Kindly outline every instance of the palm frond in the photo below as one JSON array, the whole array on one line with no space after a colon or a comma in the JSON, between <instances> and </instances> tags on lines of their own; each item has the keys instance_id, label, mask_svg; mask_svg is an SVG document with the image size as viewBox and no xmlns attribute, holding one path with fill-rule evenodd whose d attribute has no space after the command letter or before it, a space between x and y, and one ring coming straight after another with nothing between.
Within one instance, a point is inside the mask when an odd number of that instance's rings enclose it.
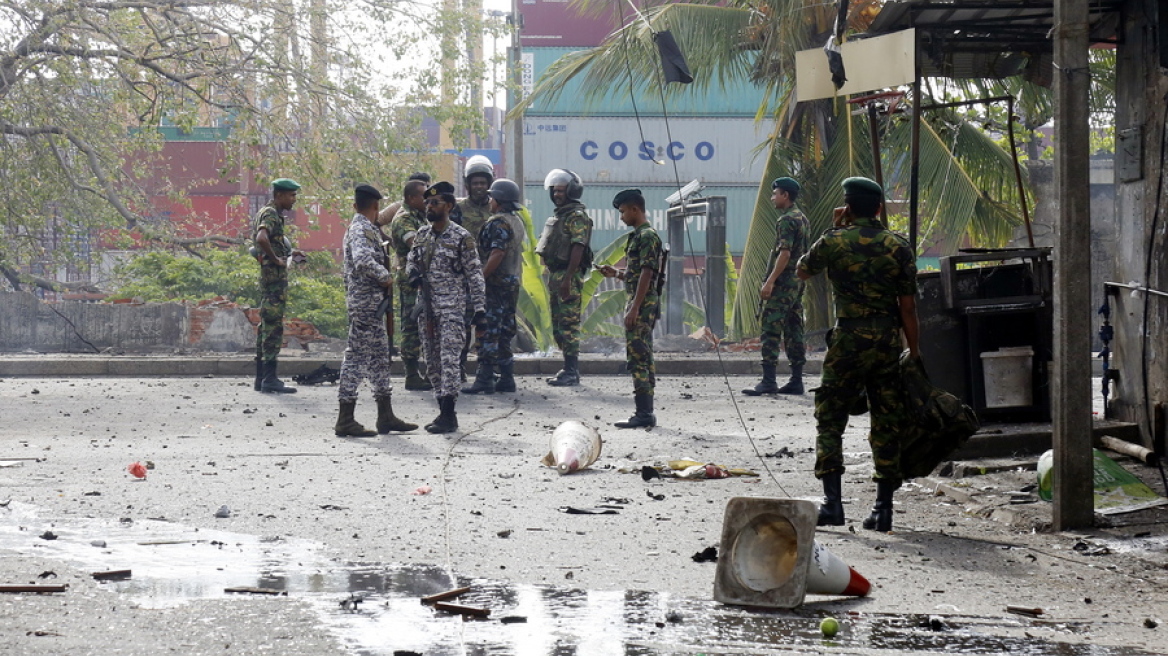
<instances>
[{"instance_id":1,"label":"palm frond","mask_svg":"<svg viewBox=\"0 0 1168 656\"><path fill-rule=\"evenodd\" d=\"M595 296L593 308L589 314L581 323L581 331L585 334L610 334L601 327L608 324L608 320L622 312L627 303L627 294L623 288L601 292Z\"/></svg>"}]
</instances>

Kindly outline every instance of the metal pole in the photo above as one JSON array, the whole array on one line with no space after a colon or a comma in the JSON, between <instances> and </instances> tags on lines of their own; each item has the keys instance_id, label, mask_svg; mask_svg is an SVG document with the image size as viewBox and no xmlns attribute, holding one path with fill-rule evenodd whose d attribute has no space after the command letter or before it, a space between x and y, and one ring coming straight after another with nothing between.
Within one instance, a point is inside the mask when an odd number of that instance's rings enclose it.
<instances>
[{"instance_id":1,"label":"metal pole","mask_svg":"<svg viewBox=\"0 0 1168 656\"><path fill-rule=\"evenodd\" d=\"M1013 125L1014 121L1014 96L1008 96L1008 115L1007 119L1008 135L1021 207L1028 238L1028 246L1034 249L1035 243L1028 208L1028 202L1022 177L1016 145Z\"/></svg>"},{"instance_id":2,"label":"metal pole","mask_svg":"<svg viewBox=\"0 0 1168 656\"><path fill-rule=\"evenodd\" d=\"M1088 0L1054 0L1055 135L1056 151L1055 182L1058 208L1055 214L1060 220L1055 240L1053 311L1054 321L1053 449L1054 453L1053 526L1058 531L1090 527L1093 523L1093 476L1091 399L1090 302L1091 254L1089 172L1089 136Z\"/></svg>"},{"instance_id":3,"label":"metal pole","mask_svg":"<svg viewBox=\"0 0 1168 656\"><path fill-rule=\"evenodd\" d=\"M706 236L705 293L704 297L706 325L719 337L723 337L725 333L725 284L727 272L726 258L726 233L727 215L726 196L713 196L706 199L708 210L706 217Z\"/></svg>"},{"instance_id":4,"label":"metal pole","mask_svg":"<svg viewBox=\"0 0 1168 656\"><path fill-rule=\"evenodd\" d=\"M880 152L881 147L878 129L877 110L874 101L867 104L870 133L870 139L872 151L874 176L875 181L883 188L884 185ZM881 206L881 218L883 223L887 226L887 202Z\"/></svg>"},{"instance_id":5,"label":"metal pole","mask_svg":"<svg viewBox=\"0 0 1168 656\"><path fill-rule=\"evenodd\" d=\"M919 215L919 170L920 148L921 94L920 67L916 65L916 73L913 88L913 118L911 138L911 158L909 200L909 238L911 250L915 258L917 252Z\"/></svg>"},{"instance_id":6,"label":"metal pole","mask_svg":"<svg viewBox=\"0 0 1168 656\"><path fill-rule=\"evenodd\" d=\"M523 78L522 49L520 41L520 33L522 22L519 10L519 0L512 0L510 17L512 32L509 54L512 88L509 93L508 110L512 110L521 101L523 92ZM506 170L511 179L519 185L521 192L525 187L525 180L523 157L523 130L524 118L522 113L516 113L509 123L507 134L507 154L508 160Z\"/></svg>"},{"instance_id":7,"label":"metal pole","mask_svg":"<svg viewBox=\"0 0 1168 656\"><path fill-rule=\"evenodd\" d=\"M669 215L668 222L668 236L670 247L667 275L666 334L683 335L684 283L684 260L685 256L684 235L686 216L683 214L679 216Z\"/></svg>"}]
</instances>

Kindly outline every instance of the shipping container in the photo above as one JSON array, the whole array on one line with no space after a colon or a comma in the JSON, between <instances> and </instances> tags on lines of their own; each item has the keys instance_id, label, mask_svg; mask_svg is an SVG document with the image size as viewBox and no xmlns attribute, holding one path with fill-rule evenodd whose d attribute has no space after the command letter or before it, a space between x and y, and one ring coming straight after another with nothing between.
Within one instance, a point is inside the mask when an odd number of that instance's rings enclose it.
<instances>
[{"instance_id":1,"label":"shipping container","mask_svg":"<svg viewBox=\"0 0 1168 656\"><path fill-rule=\"evenodd\" d=\"M644 116L660 116L664 113L674 116L740 117L751 118L755 116L765 96L763 89L749 80L745 69L739 78L716 81L702 92L693 85L670 84L663 111L660 91L655 84L643 89L635 96L636 112ZM632 116L635 112L627 85L614 89L596 101L585 100L579 77L565 85L564 89L554 102L538 101L526 112L531 116ZM537 82L545 71L562 56L581 48L525 48L522 53L525 65L530 68L532 81ZM702 71L694 71L695 77L700 77Z\"/></svg>"},{"instance_id":2,"label":"shipping container","mask_svg":"<svg viewBox=\"0 0 1168 656\"><path fill-rule=\"evenodd\" d=\"M755 151L766 141L773 126L771 121L757 122L753 119L703 118L671 118L667 126L663 118L645 118L639 122L632 118L528 117L524 120L524 157L525 181L531 184L541 184L547 172L555 168L567 168L577 173L587 183L618 184L684 184L696 179L705 183L737 185L756 183L765 171L765 156Z\"/></svg>"}]
</instances>

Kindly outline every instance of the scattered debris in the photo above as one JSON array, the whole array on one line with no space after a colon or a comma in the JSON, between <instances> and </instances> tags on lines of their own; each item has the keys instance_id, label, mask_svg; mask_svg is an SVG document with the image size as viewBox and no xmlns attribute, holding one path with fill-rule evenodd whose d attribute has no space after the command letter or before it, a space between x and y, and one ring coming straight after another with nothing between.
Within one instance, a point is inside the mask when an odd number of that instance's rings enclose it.
<instances>
[{"instance_id":1,"label":"scattered debris","mask_svg":"<svg viewBox=\"0 0 1168 656\"><path fill-rule=\"evenodd\" d=\"M28 584L24 585L17 584L13 585L0 585L0 593L54 593L65 592L69 586L65 585L44 585Z\"/></svg>"},{"instance_id":2,"label":"scattered debris","mask_svg":"<svg viewBox=\"0 0 1168 656\"><path fill-rule=\"evenodd\" d=\"M26 632L26 636L45 637L49 636L56 637L63 637L64 634L62 634L45 630L35 630Z\"/></svg>"},{"instance_id":3,"label":"scattered debris","mask_svg":"<svg viewBox=\"0 0 1168 656\"><path fill-rule=\"evenodd\" d=\"M323 364L316 369L306 374L300 374L292 376L293 381L300 385L306 386L311 385L318 385L326 383L335 384L339 381L340 371Z\"/></svg>"},{"instance_id":4,"label":"scattered debris","mask_svg":"<svg viewBox=\"0 0 1168 656\"><path fill-rule=\"evenodd\" d=\"M343 510L347 510L347 508L342 506L331 504L324 504L319 507L323 510L334 510L338 511Z\"/></svg>"},{"instance_id":5,"label":"scattered debris","mask_svg":"<svg viewBox=\"0 0 1168 656\"><path fill-rule=\"evenodd\" d=\"M415 496L419 496L426 495L432 492L432 487L428 485L423 485L416 488L411 494Z\"/></svg>"},{"instance_id":6,"label":"scattered debris","mask_svg":"<svg viewBox=\"0 0 1168 656\"><path fill-rule=\"evenodd\" d=\"M511 529L508 529L497 532L497 536L504 539L508 538L512 535L513 531Z\"/></svg>"},{"instance_id":7,"label":"scattered debris","mask_svg":"<svg viewBox=\"0 0 1168 656\"><path fill-rule=\"evenodd\" d=\"M500 623L507 624L523 623L527 623L527 617L523 616L516 616L512 615L499 618Z\"/></svg>"},{"instance_id":8,"label":"scattered debris","mask_svg":"<svg viewBox=\"0 0 1168 656\"><path fill-rule=\"evenodd\" d=\"M50 530L47 530L39 536L40 538L48 541L55 540L59 537Z\"/></svg>"},{"instance_id":9,"label":"scattered debris","mask_svg":"<svg viewBox=\"0 0 1168 656\"><path fill-rule=\"evenodd\" d=\"M90 575L95 579L100 581L123 580L127 580L132 578L132 571L129 569L125 569L121 570L114 570L98 572L94 572Z\"/></svg>"},{"instance_id":10,"label":"scattered debris","mask_svg":"<svg viewBox=\"0 0 1168 656\"><path fill-rule=\"evenodd\" d=\"M646 482L655 479L661 479L661 473L656 468L646 465L641 468L641 473L642 479Z\"/></svg>"},{"instance_id":11,"label":"scattered debris","mask_svg":"<svg viewBox=\"0 0 1168 656\"><path fill-rule=\"evenodd\" d=\"M271 588L242 586L240 587L229 587L224 589L224 593L262 594L260 595L283 596L287 596L287 591Z\"/></svg>"},{"instance_id":12,"label":"scattered debris","mask_svg":"<svg viewBox=\"0 0 1168 656\"><path fill-rule=\"evenodd\" d=\"M712 546L706 548L703 550L696 553L692 556L692 560L698 563L713 562L717 562L718 558L718 552L717 547Z\"/></svg>"},{"instance_id":13,"label":"scattered debris","mask_svg":"<svg viewBox=\"0 0 1168 656\"><path fill-rule=\"evenodd\" d=\"M648 497L658 501L662 501L666 498L664 494L655 494L650 491L646 490L646 494Z\"/></svg>"},{"instance_id":14,"label":"scattered debris","mask_svg":"<svg viewBox=\"0 0 1168 656\"><path fill-rule=\"evenodd\" d=\"M786 457L794 457L795 454L787 447L784 446L777 451L769 453L763 454L767 457L779 458Z\"/></svg>"},{"instance_id":15,"label":"scattered debris","mask_svg":"<svg viewBox=\"0 0 1168 656\"><path fill-rule=\"evenodd\" d=\"M716 465L710 464L703 465L698 464L687 467L676 473L677 478L693 480L704 479L720 479L732 477L730 472Z\"/></svg>"},{"instance_id":16,"label":"scattered debris","mask_svg":"<svg viewBox=\"0 0 1168 656\"><path fill-rule=\"evenodd\" d=\"M565 506L558 509L566 514L589 515L613 515L618 514L618 509L610 507L579 508L569 506Z\"/></svg>"},{"instance_id":17,"label":"scattered debris","mask_svg":"<svg viewBox=\"0 0 1168 656\"><path fill-rule=\"evenodd\" d=\"M421 604L430 605L442 601L455 598L464 594L470 591L471 587L467 586L448 590L430 595L421 598Z\"/></svg>"},{"instance_id":18,"label":"scattered debris","mask_svg":"<svg viewBox=\"0 0 1168 656\"><path fill-rule=\"evenodd\" d=\"M130 474L139 479L145 479L147 475L147 470L144 464L140 462L135 462L127 466L127 470Z\"/></svg>"},{"instance_id":19,"label":"scattered debris","mask_svg":"<svg viewBox=\"0 0 1168 656\"><path fill-rule=\"evenodd\" d=\"M1154 629L1158 627L1160 623L1158 619L1149 617L1145 619L1143 624L1145 628Z\"/></svg>"},{"instance_id":20,"label":"scattered debris","mask_svg":"<svg viewBox=\"0 0 1168 656\"><path fill-rule=\"evenodd\" d=\"M677 624L682 623L684 618L682 614L678 611L675 610L671 610L666 613L665 620L670 623Z\"/></svg>"},{"instance_id":21,"label":"scattered debris","mask_svg":"<svg viewBox=\"0 0 1168 656\"><path fill-rule=\"evenodd\" d=\"M37 579L57 578L58 576L55 572L50 570L46 570L37 575Z\"/></svg>"},{"instance_id":22,"label":"scattered debris","mask_svg":"<svg viewBox=\"0 0 1168 656\"><path fill-rule=\"evenodd\" d=\"M1020 615L1032 617L1037 617L1043 615L1044 611L1040 608L1027 607L1015 605L1008 605L1005 610L1010 613Z\"/></svg>"},{"instance_id":23,"label":"scattered debris","mask_svg":"<svg viewBox=\"0 0 1168 656\"><path fill-rule=\"evenodd\" d=\"M94 540L90 542L91 546L99 548L105 548L107 545L106 541L102 540Z\"/></svg>"},{"instance_id":24,"label":"scattered debris","mask_svg":"<svg viewBox=\"0 0 1168 656\"><path fill-rule=\"evenodd\" d=\"M540 461L543 465L555 468L562 476L588 467L594 463L600 455L603 444L598 431L578 421L567 421L562 423L554 430L550 440L550 452Z\"/></svg>"},{"instance_id":25,"label":"scattered debris","mask_svg":"<svg viewBox=\"0 0 1168 656\"><path fill-rule=\"evenodd\" d=\"M357 612L359 604L363 602L364 598L351 592L349 597L339 602L339 606L344 610L350 612Z\"/></svg>"},{"instance_id":26,"label":"scattered debris","mask_svg":"<svg viewBox=\"0 0 1168 656\"><path fill-rule=\"evenodd\" d=\"M97 496L102 496L102 493L97 491L90 491L92 492L87 492L82 495L85 496L94 497Z\"/></svg>"},{"instance_id":27,"label":"scattered debris","mask_svg":"<svg viewBox=\"0 0 1168 656\"><path fill-rule=\"evenodd\" d=\"M465 617L487 618L490 614L490 609L466 606L438 601L434 604L434 608L441 611L459 614Z\"/></svg>"},{"instance_id":28,"label":"scattered debris","mask_svg":"<svg viewBox=\"0 0 1168 656\"><path fill-rule=\"evenodd\" d=\"M231 510L227 505L223 505L214 513L214 517L219 518L229 518L231 515Z\"/></svg>"},{"instance_id":29,"label":"scattered debris","mask_svg":"<svg viewBox=\"0 0 1168 656\"><path fill-rule=\"evenodd\" d=\"M935 615L930 615L927 620L927 627L933 631L943 631L946 627L945 623L941 616Z\"/></svg>"}]
</instances>

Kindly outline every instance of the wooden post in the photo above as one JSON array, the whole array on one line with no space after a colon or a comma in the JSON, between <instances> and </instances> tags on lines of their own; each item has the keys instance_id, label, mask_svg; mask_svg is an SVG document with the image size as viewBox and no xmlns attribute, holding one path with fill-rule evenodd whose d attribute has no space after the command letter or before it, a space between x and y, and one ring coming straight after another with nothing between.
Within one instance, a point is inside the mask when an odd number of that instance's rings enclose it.
<instances>
[{"instance_id":1,"label":"wooden post","mask_svg":"<svg viewBox=\"0 0 1168 656\"><path fill-rule=\"evenodd\" d=\"M1093 525L1093 491L1091 393L1090 308L1091 244L1090 226L1088 93L1090 80L1088 65L1088 0L1056 0L1054 4L1055 136L1056 162L1055 173L1058 225L1054 253L1054 325L1053 446L1054 450L1053 527L1059 532Z\"/></svg>"}]
</instances>

